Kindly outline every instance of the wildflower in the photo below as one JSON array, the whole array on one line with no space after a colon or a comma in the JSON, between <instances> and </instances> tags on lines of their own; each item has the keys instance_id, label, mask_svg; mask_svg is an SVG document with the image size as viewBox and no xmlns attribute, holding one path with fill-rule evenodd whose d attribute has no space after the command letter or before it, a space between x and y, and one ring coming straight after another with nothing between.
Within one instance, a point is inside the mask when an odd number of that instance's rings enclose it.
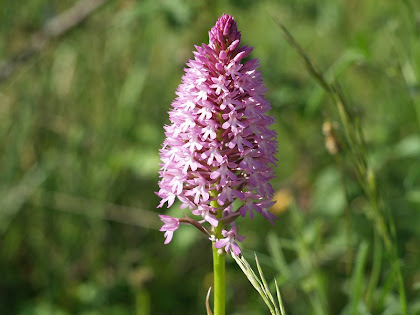
<instances>
[{"instance_id":1,"label":"wildflower","mask_svg":"<svg viewBox=\"0 0 420 315\"><path fill-rule=\"evenodd\" d=\"M198 224L208 222L212 227L232 225L231 230L223 229L223 238L215 243L228 252L241 253L237 241L242 241L244 237L237 235L235 221L240 215L244 216L249 212L251 219L255 210L272 222L276 218L267 210L272 204L273 190L269 182L273 175L272 165L275 164L276 140L276 133L268 127L274 122L266 113L271 107L264 95L266 91L258 67L258 59L245 60L254 48L240 45L241 36L234 18L228 15L222 15L209 33L209 45L196 46L193 60L189 61L169 114L171 124L165 127L165 139L161 150L160 189L157 195L163 199L158 207L162 207L167 201L169 207L173 204L176 198L181 201L183 208L187 208L194 214L202 217ZM161 230L165 231L165 244L169 243L173 233L178 227L176 219L160 216L165 224ZM239 209L233 209L234 200L240 201Z\"/></svg>"}]
</instances>

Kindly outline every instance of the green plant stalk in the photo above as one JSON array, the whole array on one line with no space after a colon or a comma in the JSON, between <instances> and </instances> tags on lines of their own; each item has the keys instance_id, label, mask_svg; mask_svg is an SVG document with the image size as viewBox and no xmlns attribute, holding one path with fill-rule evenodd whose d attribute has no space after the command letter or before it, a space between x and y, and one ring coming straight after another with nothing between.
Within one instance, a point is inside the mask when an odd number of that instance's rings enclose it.
<instances>
[{"instance_id":1,"label":"green plant stalk","mask_svg":"<svg viewBox=\"0 0 420 315\"><path fill-rule=\"evenodd\" d=\"M359 247L356 260L356 265L354 271L352 282L351 306L351 314L358 315L358 306L362 297L362 289L363 277L369 248L368 243L364 241Z\"/></svg>"},{"instance_id":2,"label":"green plant stalk","mask_svg":"<svg viewBox=\"0 0 420 315\"><path fill-rule=\"evenodd\" d=\"M380 275L381 270L382 248L382 244L380 241L380 237L378 234L377 230L374 230L373 259L371 274L367 288L366 293L366 304L370 310L372 306L372 299L373 293L378 283Z\"/></svg>"},{"instance_id":3,"label":"green plant stalk","mask_svg":"<svg viewBox=\"0 0 420 315\"><path fill-rule=\"evenodd\" d=\"M347 188L345 179L346 177L344 163L339 155L335 155L336 163L339 167L340 171L340 179L341 185L343 189L345 197L344 220L345 229L346 249L345 258L346 256L345 263L345 270L348 276L351 272L352 267L351 263L352 259L351 232L351 224L350 201L350 196Z\"/></svg>"},{"instance_id":4,"label":"green plant stalk","mask_svg":"<svg viewBox=\"0 0 420 315\"><path fill-rule=\"evenodd\" d=\"M225 315L225 253L220 254L218 253L219 249L215 248L213 243L213 261L214 283L214 315Z\"/></svg>"},{"instance_id":5,"label":"green plant stalk","mask_svg":"<svg viewBox=\"0 0 420 315\"><path fill-rule=\"evenodd\" d=\"M215 243L214 241L212 245L213 255L213 262L214 284L214 315L225 315L225 285L225 253L214 247ZM223 225L219 220L219 225L213 229L215 237L218 239L222 238ZM210 205L214 208L219 208L217 201L212 201ZM221 219L222 215L222 211L220 210L217 215L217 219ZM213 198L215 193L213 190L211 194Z\"/></svg>"},{"instance_id":6,"label":"green plant stalk","mask_svg":"<svg viewBox=\"0 0 420 315\"><path fill-rule=\"evenodd\" d=\"M287 28L274 18L274 19L279 26L285 38L303 60L306 68L309 73L324 89L336 104L338 111L344 130L345 137L348 144L348 148L351 152L357 176L360 184L368 198L373 208L373 219L376 228L383 241L391 259L391 264L397 278L400 302L402 314L407 315L407 301L400 263L397 251L396 240L396 233L392 216L388 213L388 225L380 209L374 173L370 170L366 159L363 140L364 138L359 124L353 120L354 118L349 111L345 99L337 82L328 83L321 72L314 66L309 58L301 47L287 29Z\"/></svg>"}]
</instances>

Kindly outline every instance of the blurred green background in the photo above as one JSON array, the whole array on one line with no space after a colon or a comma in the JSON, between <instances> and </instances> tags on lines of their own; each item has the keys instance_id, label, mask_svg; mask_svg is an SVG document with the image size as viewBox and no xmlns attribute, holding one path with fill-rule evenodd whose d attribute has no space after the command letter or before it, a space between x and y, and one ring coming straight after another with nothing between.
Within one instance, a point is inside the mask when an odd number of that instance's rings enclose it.
<instances>
[{"instance_id":1,"label":"blurred green background","mask_svg":"<svg viewBox=\"0 0 420 315\"><path fill-rule=\"evenodd\" d=\"M288 314L400 314L397 288L385 249L376 243L367 201L347 160L342 128L334 105L307 72L300 58L284 39L272 16L286 25L327 78L338 78L366 137L368 159L376 173L384 207L394 217L400 258L410 314L420 314L420 50L420 6L417 1L329 0L270 1L150 0L112 0L96 11L77 27L49 43L30 59L19 64L13 74L0 83L0 314L139 314L205 314L205 295L212 282L212 263L210 243L190 226L182 226L168 246L164 245L157 214L163 211L179 216L180 209L157 210L159 148L164 138L163 125L169 122L167 113L194 45L208 42L208 31L223 12L233 15L238 23L243 43L256 47L251 57L259 58L276 122L279 144L277 177L273 182L278 202L272 210L280 218L273 227L263 218L240 219L240 232L248 237L242 245L245 257L250 258L257 252L268 280L277 279ZM31 43L31 36L49 20L76 4L69 0L1 0L0 5L0 60L10 60ZM265 306L232 259L228 259L228 314L268 314ZM322 126L326 120L332 123L340 152L332 156L326 149ZM370 291L365 292L380 263L376 281ZM360 248L367 249L365 260L360 263Z\"/></svg>"}]
</instances>

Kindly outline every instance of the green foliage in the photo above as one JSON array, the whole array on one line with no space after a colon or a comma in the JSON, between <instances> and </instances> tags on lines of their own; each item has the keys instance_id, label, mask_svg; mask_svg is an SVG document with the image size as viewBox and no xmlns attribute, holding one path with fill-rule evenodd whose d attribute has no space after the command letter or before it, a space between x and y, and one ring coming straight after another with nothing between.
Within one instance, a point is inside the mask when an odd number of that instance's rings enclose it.
<instances>
[{"instance_id":1,"label":"green foliage","mask_svg":"<svg viewBox=\"0 0 420 315\"><path fill-rule=\"evenodd\" d=\"M400 314L405 302L408 314L420 313L419 283L420 195L420 54L418 17L420 6L416 1L336 1L266 1L121 0L110 1L75 29L53 41L32 58L19 65L14 74L0 84L0 296L0 314L205 314L206 291L212 284L211 244L192 228L186 227L177 232L172 243L165 247L156 211L159 151L164 136L162 126L168 122L167 112L186 63L192 56L193 45L207 41L207 31L222 13L232 14L238 22L243 41L255 47L253 57L259 58L272 105L280 144L274 185L278 202L272 209L280 218L273 227L259 216L252 221L242 220L240 234L246 235L244 255L250 261L256 251L266 280L277 279L286 314ZM23 6L12 0L3 0L0 12L0 60L9 60L31 42L31 36L51 18L73 5L76 1L28 0ZM227 259L227 314L267 314L266 307L233 259ZM295 48L287 43L276 20L285 25L328 85L337 87L335 96L313 79ZM337 147L338 153L333 155L324 147L327 140ZM325 121L331 122L332 133L323 134L322 127ZM275 282L261 284L275 293ZM344 109L339 106L340 96L346 101Z\"/></svg>"},{"instance_id":2,"label":"green foliage","mask_svg":"<svg viewBox=\"0 0 420 315\"><path fill-rule=\"evenodd\" d=\"M276 280L274 280L275 285L276 297L276 301L272 294L265 278L256 254L255 255L255 259L258 271L258 277L252 268L243 256L238 257L232 254L232 256L235 260L252 285L260 295L266 305L269 309L272 315L285 315L284 306L282 302L280 292Z\"/></svg>"}]
</instances>

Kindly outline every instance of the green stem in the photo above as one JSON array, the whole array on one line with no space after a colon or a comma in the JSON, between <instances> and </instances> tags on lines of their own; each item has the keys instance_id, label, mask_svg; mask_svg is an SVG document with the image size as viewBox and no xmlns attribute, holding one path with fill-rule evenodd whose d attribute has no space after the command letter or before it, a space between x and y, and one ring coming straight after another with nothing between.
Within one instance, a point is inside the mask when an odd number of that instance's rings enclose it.
<instances>
[{"instance_id":1,"label":"green stem","mask_svg":"<svg viewBox=\"0 0 420 315\"><path fill-rule=\"evenodd\" d=\"M225 315L225 253L214 246L215 242L214 241L212 245L213 255L213 261L214 283L214 315ZM218 240L222 238L223 225L219 220L219 225L213 229L214 235ZM211 206L215 208L219 207L217 201L212 201ZM220 209L216 217L220 220L222 217L222 212ZM218 192L213 191L210 193L213 198Z\"/></svg>"},{"instance_id":2,"label":"green stem","mask_svg":"<svg viewBox=\"0 0 420 315\"><path fill-rule=\"evenodd\" d=\"M377 230L374 230L373 259L371 274L368 284L365 297L366 303L370 311L372 308L372 299L373 293L377 286L379 279L381 270L382 256L382 245L380 237Z\"/></svg>"},{"instance_id":3,"label":"green stem","mask_svg":"<svg viewBox=\"0 0 420 315\"><path fill-rule=\"evenodd\" d=\"M214 274L214 315L225 315L225 253L220 254L218 253L219 249L215 248L213 242L213 264L214 270L213 268Z\"/></svg>"}]
</instances>

